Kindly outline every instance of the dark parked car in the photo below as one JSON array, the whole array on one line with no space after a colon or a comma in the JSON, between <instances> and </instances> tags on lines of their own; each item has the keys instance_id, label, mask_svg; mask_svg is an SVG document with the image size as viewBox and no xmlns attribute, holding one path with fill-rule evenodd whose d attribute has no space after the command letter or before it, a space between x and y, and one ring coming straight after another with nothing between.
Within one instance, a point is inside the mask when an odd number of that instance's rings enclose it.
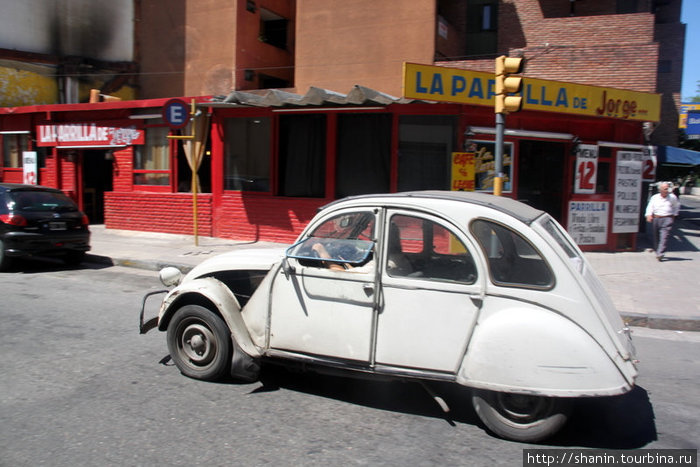
<instances>
[{"instance_id":1,"label":"dark parked car","mask_svg":"<svg viewBox=\"0 0 700 467\"><path fill-rule=\"evenodd\" d=\"M89 249L89 237L88 218L71 199L58 189L38 186L4 183L0 183L0 271L8 268L12 258L34 256L61 256L67 264L76 265L80 263Z\"/></svg>"}]
</instances>

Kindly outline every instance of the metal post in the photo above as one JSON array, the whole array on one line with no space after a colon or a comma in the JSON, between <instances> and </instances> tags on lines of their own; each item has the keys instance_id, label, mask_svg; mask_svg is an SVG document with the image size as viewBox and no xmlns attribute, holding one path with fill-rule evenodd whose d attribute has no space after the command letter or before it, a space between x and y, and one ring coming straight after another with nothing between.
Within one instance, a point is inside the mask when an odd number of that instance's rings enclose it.
<instances>
[{"instance_id":1,"label":"metal post","mask_svg":"<svg viewBox=\"0 0 700 467\"><path fill-rule=\"evenodd\" d=\"M502 113L495 113L496 121L496 131L494 171L494 189L493 194L496 196L501 196L502 190L503 164L504 135L505 129L505 115Z\"/></svg>"},{"instance_id":2,"label":"metal post","mask_svg":"<svg viewBox=\"0 0 700 467\"><path fill-rule=\"evenodd\" d=\"M193 163L194 161L194 153L196 137L196 103L195 99L191 99L191 106L190 115L191 135L168 135L167 138L177 140L192 140L192 151ZM197 206L197 169L192 167L192 180L191 185L193 197L193 218L194 240L195 246L198 246L198 224L197 219L198 215Z\"/></svg>"},{"instance_id":3,"label":"metal post","mask_svg":"<svg viewBox=\"0 0 700 467\"><path fill-rule=\"evenodd\" d=\"M192 174L192 179L191 186L193 197L193 216L194 242L195 246L198 246L198 209L197 192L198 194L197 174L198 170L194 166L191 170ZM190 119L192 127L191 136L191 152L193 163L196 167L197 157L195 153L196 145L196 126L197 122L196 115L196 104L194 99L192 99L191 104L191 119Z\"/></svg>"}]
</instances>

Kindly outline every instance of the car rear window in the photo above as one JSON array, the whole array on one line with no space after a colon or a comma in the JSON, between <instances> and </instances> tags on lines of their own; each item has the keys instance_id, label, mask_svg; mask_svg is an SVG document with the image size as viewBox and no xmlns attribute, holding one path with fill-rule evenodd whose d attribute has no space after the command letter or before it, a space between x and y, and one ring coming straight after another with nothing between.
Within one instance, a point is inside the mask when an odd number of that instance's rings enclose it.
<instances>
[{"instance_id":1,"label":"car rear window","mask_svg":"<svg viewBox=\"0 0 700 467\"><path fill-rule=\"evenodd\" d=\"M551 289L554 285L554 276L549 266L539 251L525 238L517 232L499 223L483 219L476 219L471 224L471 230L481 247L488 261L492 282L501 286L543 289Z\"/></svg>"},{"instance_id":2,"label":"car rear window","mask_svg":"<svg viewBox=\"0 0 700 467\"><path fill-rule=\"evenodd\" d=\"M15 191L9 193L9 200L8 207L14 211L76 211L77 207L73 201L62 193L46 191Z\"/></svg>"}]
</instances>

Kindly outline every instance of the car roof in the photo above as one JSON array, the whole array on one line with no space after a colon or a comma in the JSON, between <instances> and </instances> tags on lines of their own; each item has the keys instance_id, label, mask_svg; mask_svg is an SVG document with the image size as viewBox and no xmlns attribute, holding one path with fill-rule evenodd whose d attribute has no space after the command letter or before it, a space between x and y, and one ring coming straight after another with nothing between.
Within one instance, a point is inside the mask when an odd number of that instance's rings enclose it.
<instances>
[{"instance_id":1,"label":"car roof","mask_svg":"<svg viewBox=\"0 0 700 467\"><path fill-rule=\"evenodd\" d=\"M61 192L61 190L54 188L36 185L21 184L13 183L0 183L0 192L17 191L40 191Z\"/></svg>"},{"instance_id":2,"label":"car roof","mask_svg":"<svg viewBox=\"0 0 700 467\"><path fill-rule=\"evenodd\" d=\"M532 207L524 203L506 197L476 192L428 190L426 191L417 191L381 194L373 194L353 196L337 200L322 207L322 210L329 208L348 201L357 200L364 200L369 201L375 198L378 202L381 199L409 199L413 200L426 199L434 199L467 203L491 208L509 215L527 224L530 224L545 212Z\"/></svg>"}]
</instances>

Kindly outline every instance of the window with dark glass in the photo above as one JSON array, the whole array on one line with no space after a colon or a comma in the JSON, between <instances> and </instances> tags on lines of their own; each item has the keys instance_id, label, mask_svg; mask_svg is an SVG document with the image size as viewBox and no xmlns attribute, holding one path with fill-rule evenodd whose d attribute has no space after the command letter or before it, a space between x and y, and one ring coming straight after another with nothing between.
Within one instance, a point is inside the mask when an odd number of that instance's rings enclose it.
<instances>
[{"instance_id":1,"label":"window with dark glass","mask_svg":"<svg viewBox=\"0 0 700 467\"><path fill-rule=\"evenodd\" d=\"M498 50L497 20L498 16L498 2L491 0L466 0L465 42L465 52L468 58L484 58L484 56L495 55ZM517 31L513 31L508 37L512 40L518 36Z\"/></svg>"},{"instance_id":2,"label":"window with dark glass","mask_svg":"<svg viewBox=\"0 0 700 467\"><path fill-rule=\"evenodd\" d=\"M224 188L228 190L255 191L270 192L271 123L268 117L225 118L224 127L225 150L224 173Z\"/></svg>"},{"instance_id":3,"label":"window with dark glass","mask_svg":"<svg viewBox=\"0 0 700 467\"><path fill-rule=\"evenodd\" d=\"M288 25L289 21L281 16L269 10L260 7L260 34L259 38L261 41L278 48L286 49L287 45L287 41Z\"/></svg>"},{"instance_id":4,"label":"window with dark glass","mask_svg":"<svg viewBox=\"0 0 700 467\"><path fill-rule=\"evenodd\" d=\"M287 115L280 117L279 124L279 194L285 196L312 197L325 197L325 183L326 127L326 116L321 114L315 115Z\"/></svg>"},{"instance_id":5,"label":"window with dark glass","mask_svg":"<svg viewBox=\"0 0 700 467\"><path fill-rule=\"evenodd\" d=\"M2 155L3 167L8 168L22 168L22 153L28 150L28 135L24 134L5 134L0 136L2 139Z\"/></svg>"},{"instance_id":6,"label":"window with dark glass","mask_svg":"<svg viewBox=\"0 0 700 467\"><path fill-rule=\"evenodd\" d=\"M389 192L390 187L390 172L391 128L392 116L388 114L344 114L338 116L336 175L336 198L360 194Z\"/></svg>"},{"instance_id":7,"label":"window with dark glass","mask_svg":"<svg viewBox=\"0 0 700 467\"><path fill-rule=\"evenodd\" d=\"M166 186L170 184L170 165L169 142L167 137L169 133L169 127L151 127L145 129L145 144L134 146L134 151L133 176L135 185L147 185Z\"/></svg>"},{"instance_id":8,"label":"window with dark glass","mask_svg":"<svg viewBox=\"0 0 700 467\"><path fill-rule=\"evenodd\" d=\"M554 286L554 276L549 266L542 256L530 242L517 232L495 222L482 219L477 219L471 223L470 228L472 233L479 243L488 261L491 279L494 284L511 287L518 287L548 289Z\"/></svg>"},{"instance_id":9,"label":"window with dark glass","mask_svg":"<svg viewBox=\"0 0 700 467\"><path fill-rule=\"evenodd\" d=\"M481 5L481 31L492 31L496 30L496 10L495 5L491 4Z\"/></svg>"},{"instance_id":10,"label":"window with dark glass","mask_svg":"<svg viewBox=\"0 0 700 467\"><path fill-rule=\"evenodd\" d=\"M450 168L451 154L456 148L456 132L457 118L453 116L401 116L399 122L398 191L433 189L450 189Z\"/></svg>"}]
</instances>

